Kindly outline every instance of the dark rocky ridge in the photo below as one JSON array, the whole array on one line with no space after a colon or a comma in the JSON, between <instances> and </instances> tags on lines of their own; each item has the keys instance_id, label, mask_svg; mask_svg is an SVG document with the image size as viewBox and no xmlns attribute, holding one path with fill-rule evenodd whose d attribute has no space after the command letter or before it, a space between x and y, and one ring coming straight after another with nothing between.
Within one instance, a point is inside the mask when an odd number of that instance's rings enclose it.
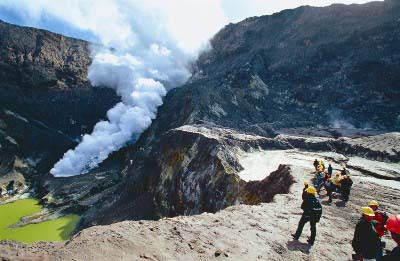
<instances>
[{"instance_id":1,"label":"dark rocky ridge","mask_svg":"<svg viewBox=\"0 0 400 261\"><path fill-rule=\"evenodd\" d=\"M87 78L88 69L91 62L91 43L38 29L13 25L0 21L0 107L16 112L26 118L32 118L41 122L50 127L61 131L74 138L83 133L89 132L98 119L105 116L105 112L119 100L115 93L109 89L93 88Z\"/></svg>"},{"instance_id":2,"label":"dark rocky ridge","mask_svg":"<svg viewBox=\"0 0 400 261\"><path fill-rule=\"evenodd\" d=\"M90 184L87 191L83 192L79 195L89 203L88 196L96 193L91 189L97 185L104 190L114 184L119 175L114 175L121 161L114 157L108 161L113 163L105 164L110 175L100 178L103 169L100 168L86 177L81 176L68 180L62 180L62 184L49 176L48 172L55 162L59 160L66 151L76 146L81 134L91 132L95 123L106 116L106 111L120 100L112 89L92 87L87 78L87 74L91 60L91 51L92 43L33 28L17 26L0 21L0 186L12 179L18 180L23 176L32 188L36 188L38 195L43 196L49 204L73 204L73 198L68 196L67 192L75 192L75 188L82 188L82 183ZM49 197L49 192L55 195Z\"/></svg>"},{"instance_id":3,"label":"dark rocky ridge","mask_svg":"<svg viewBox=\"0 0 400 261\"><path fill-rule=\"evenodd\" d=\"M3 86L20 87L30 89L41 89L56 88L61 89L84 88L90 88L90 84L86 78L90 62L91 44L85 41L67 37L47 31L28 27L22 27L6 23L0 20L0 75Z\"/></svg>"},{"instance_id":4,"label":"dark rocky ridge","mask_svg":"<svg viewBox=\"0 0 400 261\"><path fill-rule=\"evenodd\" d=\"M292 10L286 10L271 16L249 18L237 24L230 24L220 31L211 41L213 49L200 56L195 73L189 83L168 93L164 104L159 110L158 116L148 132L150 136L155 135L184 124L211 122L220 125L251 130L258 129L304 126L330 125L336 122L342 125L351 124L357 128L369 128L400 130L400 5L398 1L370 2L363 5L334 5L322 8L302 7Z\"/></svg>"}]
</instances>

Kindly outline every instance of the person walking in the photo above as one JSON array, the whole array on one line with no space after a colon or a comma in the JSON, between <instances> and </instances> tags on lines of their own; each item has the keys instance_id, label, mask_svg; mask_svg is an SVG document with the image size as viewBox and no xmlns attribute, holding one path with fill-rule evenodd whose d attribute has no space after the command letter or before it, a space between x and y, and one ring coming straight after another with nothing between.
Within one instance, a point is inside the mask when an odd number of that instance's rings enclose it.
<instances>
[{"instance_id":1,"label":"person walking","mask_svg":"<svg viewBox=\"0 0 400 261\"><path fill-rule=\"evenodd\" d=\"M307 241L310 246L314 244L316 236L316 225L319 221L321 217L322 213L322 206L319 201L315 196L317 192L314 187L308 187L306 191L307 191L307 195L302 204L301 207L303 209L303 213L298 225L296 233L292 235L295 240L298 240L302 233L303 228L306 223L310 222L310 226L311 234Z\"/></svg>"},{"instance_id":2,"label":"person walking","mask_svg":"<svg viewBox=\"0 0 400 261\"><path fill-rule=\"evenodd\" d=\"M327 194L329 198L328 203L332 203L332 194L334 189L334 185L332 181L332 178L328 178L328 179L325 183L325 187Z\"/></svg>"},{"instance_id":3,"label":"person walking","mask_svg":"<svg viewBox=\"0 0 400 261\"><path fill-rule=\"evenodd\" d=\"M349 197L352 185L353 185L353 181L351 180L350 175L345 175L341 181L340 180L341 187L341 191L342 197L344 202L347 202L349 199Z\"/></svg>"},{"instance_id":4,"label":"person walking","mask_svg":"<svg viewBox=\"0 0 400 261\"><path fill-rule=\"evenodd\" d=\"M391 251L386 255L382 257L381 261L399 261L400 259L400 215L395 215L397 216L392 216L388 218L385 228L391 233L391 238L396 242L397 246Z\"/></svg>"},{"instance_id":5,"label":"person walking","mask_svg":"<svg viewBox=\"0 0 400 261\"><path fill-rule=\"evenodd\" d=\"M331 176L333 172L333 167L332 169L331 163L329 163L328 168L328 172L330 176Z\"/></svg>"},{"instance_id":6,"label":"person walking","mask_svg":"<svg viewBox=\"0 0 400 261\"><path fill-rule=\"evenodd\" d=\"M366 261L369 260L374 260L382 247L382 242L372 223L373 219L375 215L374 211L369 207L362 207L361 210L362 216L356 226L352 242L352 246L356 254L357 255L353 255L353 259Z\"/></svg>"},{"instance_id":7,"label":"person walking","mask_svg":"<svg viewBox=\"0 0 400 261\"><path fill-rule=\"evenodd\" d=\"M316 172L318 169L318 167L319 163L317 159L315 159L315 162L314 160L313 164Z\"/></svg>"}]
</instances>

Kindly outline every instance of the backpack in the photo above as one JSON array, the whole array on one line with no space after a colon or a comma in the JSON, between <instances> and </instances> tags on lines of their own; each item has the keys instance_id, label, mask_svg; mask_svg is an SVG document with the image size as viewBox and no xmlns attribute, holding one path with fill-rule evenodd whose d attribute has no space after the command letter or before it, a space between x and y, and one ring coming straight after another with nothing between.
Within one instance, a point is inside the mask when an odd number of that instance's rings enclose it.
<instances>
[{"instance_id":1,"label":"backpack","mask_svg":"<svg viewBox=\"0 0 400 261\"><path fill-rule=\"evenodd\" d=\"M383 231L385 230L385 226L389 217L388 216L386 212L383 212L379 211L378 213L382 215L382 222L381 224Z\"/></svg>"},{"instance_id":2,"label":"backpack","mask_svg":"<svg viewBox=\"0 0 400 261\"><path fill-rule=\"evenodd\" d=\"M319 222L322 215L322 206L320 202L317 198L314 198L312 201L312 205L311 214L310 212L312 220L316 222Z\"/></svg>"}]
</instances>

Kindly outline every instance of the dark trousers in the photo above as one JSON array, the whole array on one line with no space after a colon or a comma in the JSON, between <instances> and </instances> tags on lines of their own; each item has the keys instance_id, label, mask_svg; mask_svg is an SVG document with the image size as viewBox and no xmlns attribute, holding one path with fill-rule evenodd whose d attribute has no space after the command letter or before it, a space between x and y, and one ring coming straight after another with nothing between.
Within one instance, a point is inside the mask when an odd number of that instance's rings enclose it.
<instances>
[{"instance_id":1,"label":"dark trousers","mask_svg":"<svg viewBox=\"0 0 400 261\"><path fill-rule=\"evenodd\" d=\"M311 235L308 241L310 244L314 244L315 239L316 235L316 222L312 220L309 216L306 216L303 214L299 222L297 230L295 235L294 238L297 239L301 236L304 225L308 222L310 222L310 225Z\"/></svg>"},{"instance_id":2,"label":"dark trousers","mask_svg":"<svg viewBox=\"0 0 400 261\"><path fill-rule=\"evenodd\" d=\"M327 194L329 198L328 202L331 203L332 201L332 190L328 189L330 190L327 189Z\"/></svg>"},{"instance_id":3,"label":"dark trousers","mask_svg":"<svg viewBox=\"0 0 400 261\"><path fill-rule=\"evenodd\" d=\"M349 199L350 193L350 189L342 189L342 197L345 202L347 202Z\"/></svg>"}]
</instances>

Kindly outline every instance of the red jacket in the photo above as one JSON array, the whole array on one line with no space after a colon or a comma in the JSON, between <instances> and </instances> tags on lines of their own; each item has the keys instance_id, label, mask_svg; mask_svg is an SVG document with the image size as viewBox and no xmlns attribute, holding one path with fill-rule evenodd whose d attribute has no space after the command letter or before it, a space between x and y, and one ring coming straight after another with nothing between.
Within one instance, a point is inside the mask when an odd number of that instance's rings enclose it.
<instances>
[{"instance_id":1,"label":"red jacket","mask_svg":"<svg viewBox=\"0 0 400 261\"><path fill-rule=\"evenodd\" d=\"M383 236L385 232L384 233L384 228L382 222L383 222L383 218L382 213L381 213L377 211L376 213L375 211L375 215L374 219L377 223L378 224L374 224L374 226L380 238L381 237Z\"/></svg>"}]
</instances>

